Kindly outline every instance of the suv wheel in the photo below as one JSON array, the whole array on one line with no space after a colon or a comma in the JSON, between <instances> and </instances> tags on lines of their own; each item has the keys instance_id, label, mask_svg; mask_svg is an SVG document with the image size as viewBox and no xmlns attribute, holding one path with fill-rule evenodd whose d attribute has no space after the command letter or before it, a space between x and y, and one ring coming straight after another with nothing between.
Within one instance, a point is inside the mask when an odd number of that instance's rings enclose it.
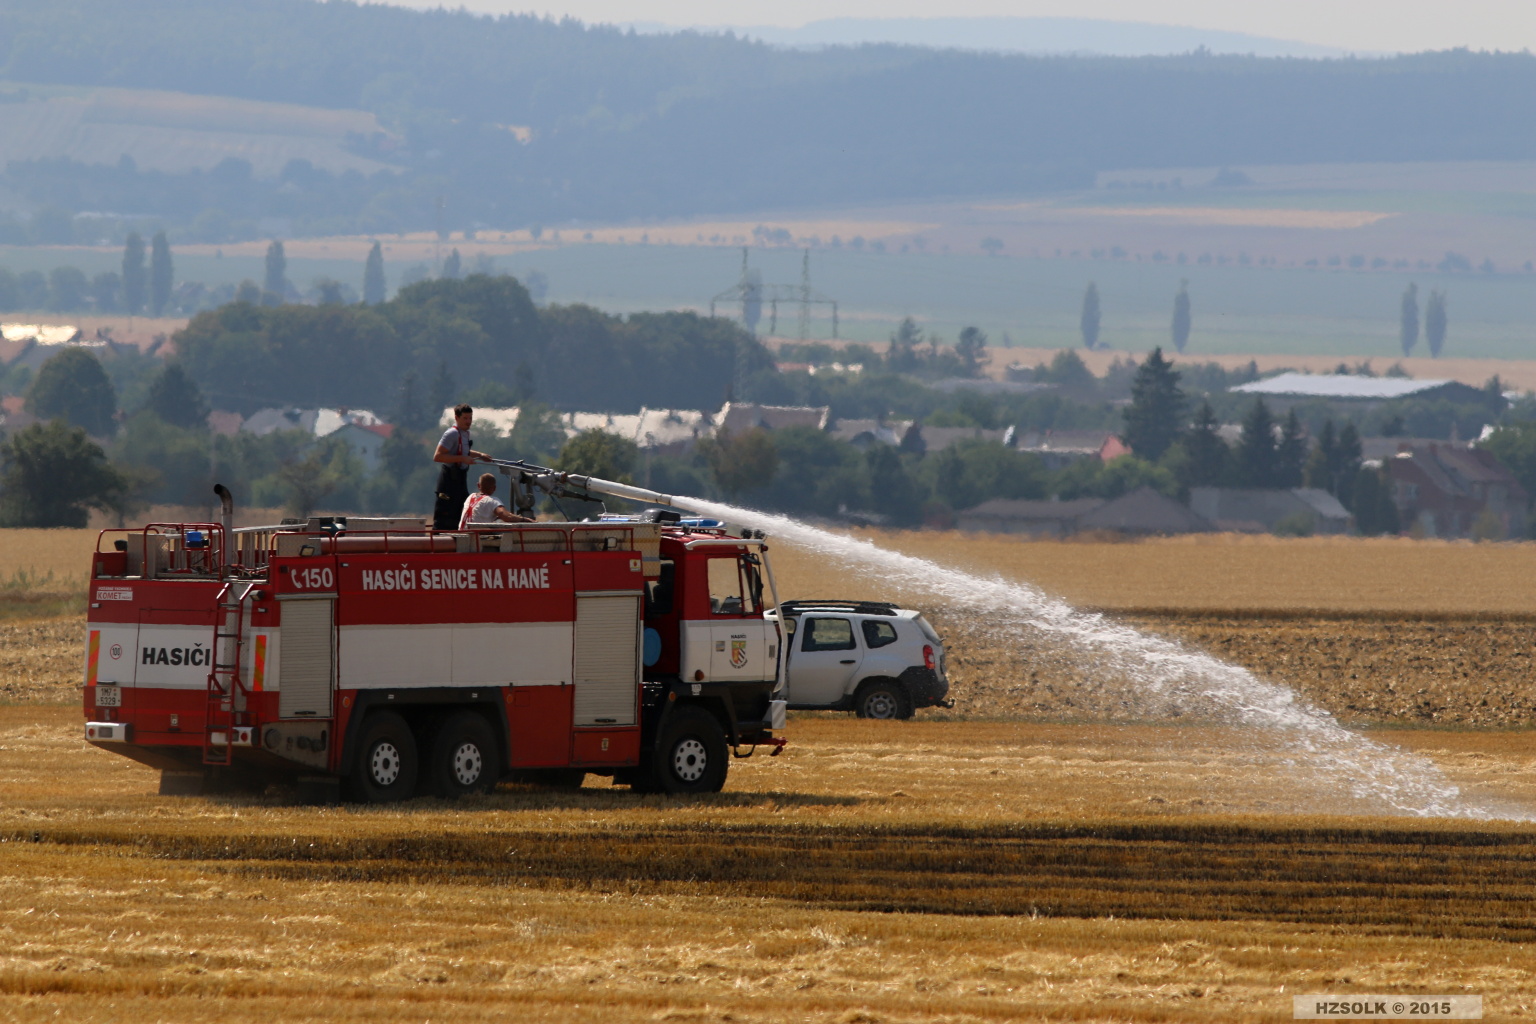
<instances>
[{"instance_id":1,"label":"suv wheel","mask_svg":"<svg viewBox=\"0 0 1536 1024\"><path fill-rule=\"evenodd\" d=\"M900 683L888 680L866 682L858 689L854 703L857 717L869 719L909 719L913 713L912 703L909 695Z\"/></svg>"}]
</instances>

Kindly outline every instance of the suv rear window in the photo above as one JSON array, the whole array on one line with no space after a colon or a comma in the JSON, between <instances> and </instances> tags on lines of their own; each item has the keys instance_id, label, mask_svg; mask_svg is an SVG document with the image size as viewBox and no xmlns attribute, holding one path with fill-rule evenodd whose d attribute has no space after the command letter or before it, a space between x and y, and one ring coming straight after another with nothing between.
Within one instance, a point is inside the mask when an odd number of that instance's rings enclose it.
<instances>
[{"instance_id":1,"label":"suv rear window","mask_svg":"<svg viewBox=\"0 0 1536 1024\"><path fill-rule=\"evenodd\" d=\"M896 631L891 623L885 621L871 620L864 620L861 625L866 646L872 650L893 643L898 639Z\"/></svg>"}]
</instances>

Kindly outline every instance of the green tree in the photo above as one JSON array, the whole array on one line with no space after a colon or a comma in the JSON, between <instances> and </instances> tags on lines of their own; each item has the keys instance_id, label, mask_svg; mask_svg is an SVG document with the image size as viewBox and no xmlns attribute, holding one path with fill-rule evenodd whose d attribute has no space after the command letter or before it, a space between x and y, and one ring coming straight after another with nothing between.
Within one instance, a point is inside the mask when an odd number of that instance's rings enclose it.
<instances>
[{"instance_id":1,"label":"green tree","mask_svg":"<svg viewBox=\"0 0 1536 1024\"><path fill-rule=\"evenodd\" d=\"M283 242L274 239L268 246L265 258L265 272L263 301L268 305L281 305L285 301L288 284L286 274L286 260Z\"/></svg>"},{"instance_id":2,"label":"green tree","mask_svg":"<svg viewBox=\"0 0 1536 1024\"><path fill-rule=\"evenodd\" d=\"M375 240L370 250L365 264L363 282L363 302L368 305L377 305L385 302L386 292L386 279L381 244Z\"/></svg>"},{"instance_id":3,"label":"green tree","mask_svg":"<svg viewBox=\"0 0 1536 1024\"><path fill-rule=\"evenodd\" d=\"M455 280L461 277L462 271L462 260L458 249L454 248L444 261L441 276L446 279Z\"/></svg>"},{"instance_id":4,"label":"green tree","mask_svg":"<svg viewBox=\"0 0 1536 1024\"><path fill-rule=\"evenodd\" d=\"M1183 354L1191 331L1192 321L1187 279L1181 281L1181 287L1175 298L1171 327L1171 336L1176 351Z\"/></svg>"},{"instance_id":5,"label":"green tree","mask_svg":"<svg viewBox=\"0 0 1536 1024\"><path fill-rule=\"evenodd\" d=\"M1528 495L1536 497L1536 420L1522 420L1503 424L1492 431L1487 438L1479 442L1480 447L1492 453L1498 460L1519 482Z\"/></svg>"},{"instance_id":6,"label":"green tree","mask_svg":"<svg viewBox=\"0 0 1536 1024\"><path fill-rule=\"evenodd\" d=\"M20 308L28 310L44 310L49 304L49 287L47 278L40 270L27 270L17 276L17 282L20 299Z\"/></svg>"},{"instance_id":7,"label":"green tree","mask_svg":"<svg viewBox=\"0 0 1536 1024\"><path fill-rule=\"evenodd\" d=\"M160 230L152 237L149 278L149 308L152 316L158 317L163 314L169 303L174 277L174 271L171 252L165 232Z\"/></svg>"},{"instance_id":8,"label":"green tree","mask_svg":"<svg viewBox=\"0 0 1536 1024\"><path fill-rule=\"evenodd\" d=\"M1351 507L1352 486L1359 469L1362 456L1361 445L1357 430L1352 423L1347 422L1341 430L1336 431L1332 418L1326 420L1318 436L1317 442L1308 455L1304 473L1304 486L1326 490L1335 495L1347 508Z\"/></svg>"},{"instance_id":9,"label":"green tree","mask_svg":"<svg viewBox=\"0 0 1536 1024\"><path fill-rule=\"evenodd\" d=\"M444 410L456 404L455 397L457 390L457 384L446 360L440 360L432 382L429 397L429 412L434 424L445 415Z\"/></svg>"},{"instance_id":10,"label":"green tree","mask_svg":"<svg viewBox=\"0 0 1536 1024\"><path fill-rule=\"evenodd\" d=\"M555 468L563 471L624 483L632 482L632 476L638 457L638 447L634 442L602 430L594 428L582 432L569 440L560 451Z\"/></svg>"},{"instance_id":11,"label":"green tree","mask_svg":"<svg viewBox=\"0 0 1536 1024\"><path fill-rule=\"evenodd\" d=\"M1363 460L1362 444L1356 426L1351 422L1346 422L1339 432L1333 458L1330 464L1332 473L1337 482L1333 492L1345 507L1354 510L1354 484L1358 476Z\"/></svg>"},{"instance_id":12,"label":"green tree","mask_svg":"<svg viewBox=\"0 0 1536 1024\"><path fill-rule=\"evenodd\" d=\"M759 427L735 435L727 434L718 437L701 446L718 485L725 494L733 499L740 495L763 490L770 486L779 466L779 455L769 432Z\"/></svg>"},{"instance_id":13,"label":"green tree","mask_svg":"<svg viewBox=\"0 0 1536 1024\"><path fill-rule=\"evenodd\" d=\"M209 438L205 423L189 429L168 423L147 409L126 420L111 453L114 465L129 477L133 504L205 504L212 485Z\"/></svg>"},{"instance_id":14,"label":"green tree","mask_svg":"<svg viewBox=\"0 0 1536 1024\"><path fill-rule=\"evenodd\" d=\"M917 369L921 362L917 347L923 340L921 331L912 317L908 316L903 318L898 327L890 336L890 342L886 355L886 362L889 369L897 373L906 373Z\"/></svg>"},{"instance_id":15,"label":"green tree","mask_svg":"<svg viewBox=\"0 0 1536 1024\"><path fill-rule=\"evenodd\" d=\"M96 358L85 348L69 347L43 364L29 388L26 399L26 409L41 420L64 419L95 436L108 436L113 432L116 409L116 394L110 379Z\"/></svg>"},{"instance_id":16,"label":"green tree","mask_svg":"<svg viewBox=\"0 0 1536 1024\"><path fill-rule=\"evenodd\" d=\"M893 525L902 526L916 525L921 522L924 492L921 486L913 477L897 448L878 443L865 452L865 458L868 470L873 511L887 516Z\"/></svg>"},{"instance_id":17,"label":"green tree","mask_svg":"<svg viewBox=\"0 0 1536 1024\"><path fill-rule=\"evenodd\" d=\"M1447 314L1445 296L1442 291L1432 290L1426 303L1424 328L1426 341L1432 357L1436 358L1440 356L1445 340L1447 328Z\"/></svg>"},{"instance_id":18,"label":"green tree","mask_svg":"<svg viewBox=\"0 0 1536 1024\"><path fill-rule=\"evenodd\" d=\"M397 403L391 418L394 423L408 431L420 432L430 429L436 418L436 411L430 408L430 403L422 392L419 376L415 370L409 370L402 377L398 393Z\"/></svg>"},{"instance_id":19,"label":"green tree","mask_svg":"<svg viewBox=\"0 0 1536 1024\"><path fill-rule=\"evenodd\" d=\"M49 274L49 307L55 311L62 312L74 312L84 308L89 287L89 283L83 272L72 266L57 267Z\"/></svg>"},{"instance_id":20,"label":"green tree","mask_svg":"<svg viewBox=\"0 0 1536 1024\"><path fill-rule=\"evenodd\" d=\"M21 294L16 276L8 269L0 267L0 311L12 311L21 307Z\"/></svg>"},{"instance_id":21,"label":"green tree","mask_svg":"<svg viewBox=\"0 0 1536 1024\"><path fill-rule=\"evenodd\" d=\"M130 315L139 315L143 312L147 297L147 278L145 260L145 247L141 236L136 232L131 232L126 239L122 265L122 278L124 307Z\"/></svg>"},{"instance_id":22,"label":"green tree","mask_svg":"<svg viewBox=\"0 0 1536 1024\"><path fill-rule=\"evenodd\" d=\"M292 515L302 518L308 517L322 501L336 489L339 480L325 452L316 447L303 460L289 460L279 467L277 474L286 496L286 508Z\"/></svg>"},{"instance_id":23,"label":"green tree","mask_svg":"<svg viewBox=\"0 0 1536 1024\"><path fill-rule=\"evenodd\" d=\"M187 429L206 430L209 407L197 385L185 371L179 362L172 362L165 365L151 382L145 408L167 424Z\"/></svg>"},{"instance_id":24,"label":"green tree","mask_svg":"<svg viewBox=\"0 0 1536 1024\"><path fill-rule=\"evenodd\" d=\"M961 330L956 346L956 354L960 357L965 377L975 377L980 375L985 356L987 341L987 335L977 327L967 326Z\"/></svg>"},{"instance_id":25,"label":"green tree","mask_svg":"<svg viewBox=\"0 0 1536 1024\"><path fill-rule=\"evenodd\" d=\"M1099 343L1101 320L1101 312L1099 294L1095 283L1089 282L1084 295L1080 319L1080 328L1084 346L1088 350L1095 350Z\"/></svg>"},{"instance_id":26,"label":"green tree","mask_svg":"<svg viewBox=\"0 0 1536 1024\"><path fill-rule=\"evenodd\" d=\"M1242 486L1250 488L1275 488L1278 466L1278 455L1274 429L1274 421L1269 409L1262 399L1257 399L1242 423L1242 434L1236 454L1238 476Z\"/></svg>"},{"instance_id":27,"label":"green tree","mask_svg":"<svg viewBox=\"0 0 1536 1024\"><path fill-rule=\"evenodd\" d=\"M119 510L126 494L127 482L108 462L104 450L87 436L85 430L56 420L46 424L34 424L19 431L0 445L0 527L54 527L85 528L90 509Z\"/></svg>"},{"instance_id":28,"label":"green tree","mask_svg":"<svg viewBox=\"0 0 1536 1024\"><path fill-rule=\"evenodd\" d=\"M1401 529L1399 515L1392 497L1391 482L1384 469L1360 468L1352 487L1355 498L1354 514L1357 528L1361 534L1368 536L1399 533Z\"/></svg>"},{"instance_id":29,"label":"green tree","mask_svg":"<svg viewBox=\"0 0 1536 1024\"><path fill-rule=\"evenodd\" d=\"M118 273L109 271L97 274L91 281L91 297L97 313L115 312L118 308L122 285L122 280Z\"/></svg>"},{"instance_id":30,"label":"green tree","mask_svg":"<svg viewBox=\"0 0 1536 1024\"><path fill-rule=\"evenodd\" d=\"M1402 296L1400 314L1400 342L1404 355L1408 356L1417 343L1419 334L1419 313L1416 284L1410 283Z\"/></svg>"},{"instance_id":31,"label":"green tree","mask_svg":"<svg viewBox=\"0 0 1536 1024\"><path fill-rule=\"evenodd\" d=\"M1303 475L1308 455L1308 445L1304 430L1293 408L1287 414L1282 423L1280 439L1276 447L1276 473L1273 486L1288 489L1302 486Z\"/></svg>"},{"instance_id":32,"label":"green tree","mask_svg":"<svg viewBox=\"0 0 1536 1024\"><path fill-rule=\"evenodd\" d=\"M568 438L560 414L536 401L524 401L520 406L518 418L507 439L508 444L516 457L542 463L554 458Z\"/></svg>"},{"instance_id":33,"label":"green tree","mask_svg":"<svg viewBox=\"0 0 1536 1024\"><path fill-rule=\"evenodd\" d=\"M1183 426L1186 400L1179 386L1180 375L1164 357L1159 346L1148 357L1137 370L1131 386L1131 402L1123 412L1124 424L1123 439L1137 456L1149 462L1156 462L1177 438Z\"/></svg>"},{"instance_id":34,"label":"green tree","mask_svg":"<svg viewBox=\"0 0 1536 1024\"><path fill-rule=\"evenodd\" d=\"M1180 482L1187 488L1201 486L1221 486L1230 478L1232 454L1228 446L1218 433L1219 423L1209 402L1205 399L1197 411L1191 428L1181 442L1186 456L1186 469Z\"/></svg>"}]
</instances>

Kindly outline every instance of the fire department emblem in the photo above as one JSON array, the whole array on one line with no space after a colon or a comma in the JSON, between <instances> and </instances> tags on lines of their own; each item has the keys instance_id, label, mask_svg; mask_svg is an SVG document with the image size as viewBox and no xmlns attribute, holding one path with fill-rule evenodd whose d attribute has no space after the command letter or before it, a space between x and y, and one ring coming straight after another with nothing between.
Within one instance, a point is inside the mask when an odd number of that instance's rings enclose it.
<instances>
[{"instance_id":1,"label":"fire department emblem","mask_svg":"<svg viewBox=\"0 0 1536 1024\"><path fill-rule=\"evenodd\" d=\"M746 649L747 644L745 639L738 640L734 639L731 642L731 653L730 662L733 667L739 669L745 667L748 661L748 657Z\"/></svg>"}]
</instances>

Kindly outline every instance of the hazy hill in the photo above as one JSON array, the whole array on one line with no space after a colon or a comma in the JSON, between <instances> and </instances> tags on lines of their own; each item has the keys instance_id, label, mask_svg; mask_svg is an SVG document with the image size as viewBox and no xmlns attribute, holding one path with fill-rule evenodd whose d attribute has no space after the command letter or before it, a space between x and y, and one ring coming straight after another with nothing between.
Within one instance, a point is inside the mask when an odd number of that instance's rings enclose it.
<instances>
[{"instance_id":1,"label":"hazy hill","mask_svg":"<svg viewBox=\"0 0 1536 1024\"><path fill-rule=\"evenodd\" d=\"M207 240L242 236L265 218L285 217L298 232L432 227L441 196L446 227L503 226L1018 192L1086 186L1095 172L1129 167L1356 161L1521 159L1536 155L1536 57L1453 52L1366 60L1273 59L1200 53L1171 57L1039 57L893 46L787 50L725 34L647 35L572 22L307 0L144 0L128 6L115 0L0 0L0 75L13 82L151 89L364 112L378 118L379 132L349 132L343 145L366 163L339 176L323 167L292 163L276 176L239 157L178 175L133 167L104 144L95 161L72 151L36 154L68 160L11 164L0 183L31 209L137 211L198 229ZM23 229L0 224L0 242Z\"/></svg>"},{"instance_id":2,"label":"hazy hill","mask_svg":"<svg viewBox=\"0 0 1536 1024\"><path fill-rule=\"evenodd\" d=\"M731 29L743 36L777 45L799 47L847 46L874 43L1034 54L1088 54L1106 56L1163 56L1187 53L1203 48L1215 53L1248 54L1264 57L1343 57L1347 53L1331 47L1241 33L1137 22L1055 17L947 17L893 18L837 18L818 20L796 28L768 26L721 27L717 30ZM663 32L674 29L635 25L644 31Z\"/></svg>"}]
</instances>

